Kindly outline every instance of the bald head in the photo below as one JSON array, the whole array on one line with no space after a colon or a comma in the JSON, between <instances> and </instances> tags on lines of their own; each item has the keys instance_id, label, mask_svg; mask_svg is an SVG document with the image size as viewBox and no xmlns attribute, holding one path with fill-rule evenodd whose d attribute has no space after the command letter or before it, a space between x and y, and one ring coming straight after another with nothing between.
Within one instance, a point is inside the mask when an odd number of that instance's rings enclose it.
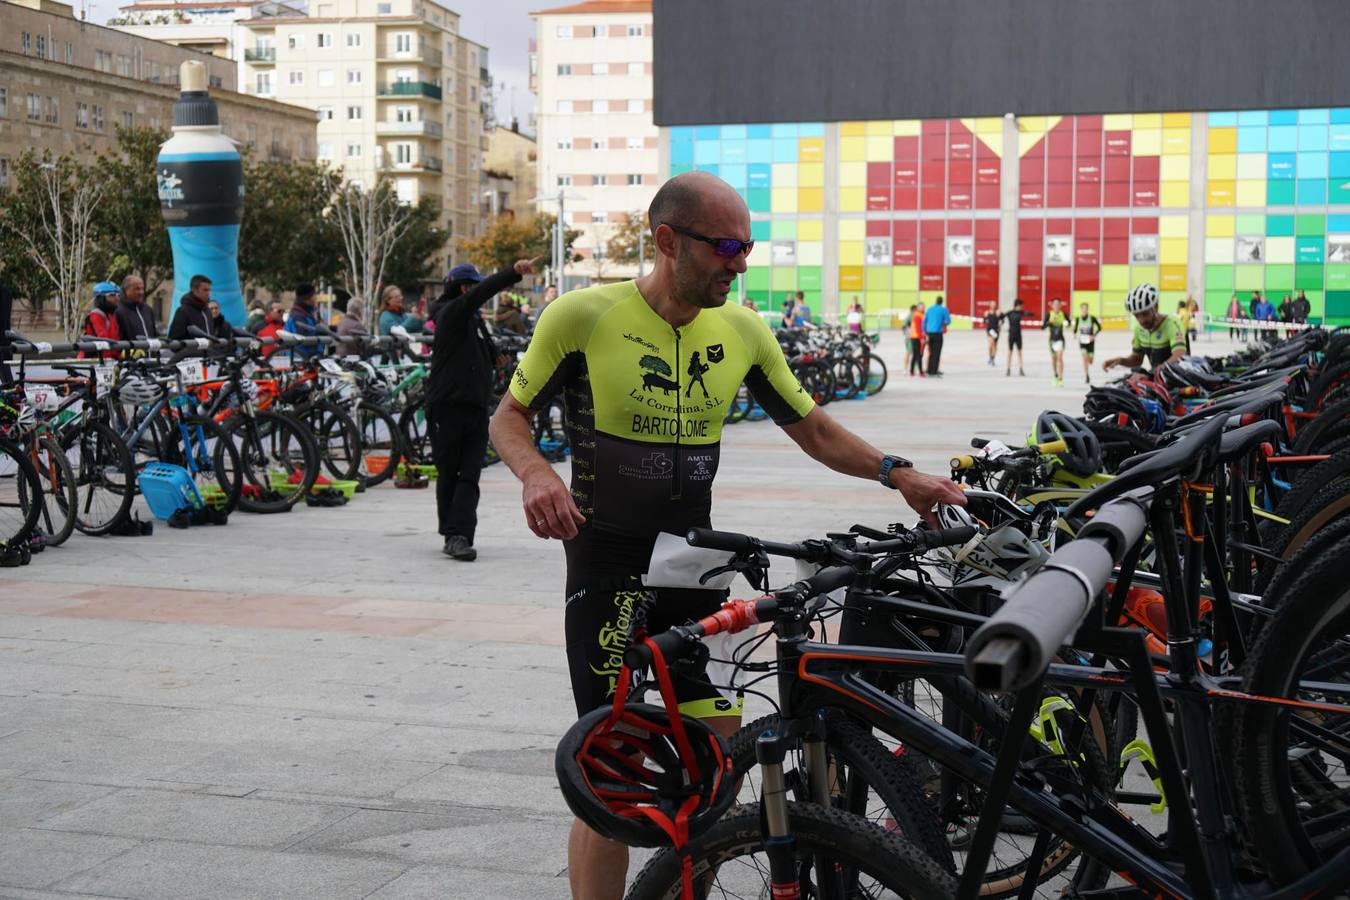
<instances>
[{"instance_id":1,"label":"bald head","mask_svg":"<svg viewBox=\"0 0 1350 900\"><path fill-rule=\"evenodd\" d=\"M690 171L671 178L660 188L650 204L648 214L649 226L653 232L660 224L672 224L688 228L700 220L725 211L729 206L737 211L746 209L742 198L728 183L709 173L701 171Z\"/></svg>"}]
</instances>

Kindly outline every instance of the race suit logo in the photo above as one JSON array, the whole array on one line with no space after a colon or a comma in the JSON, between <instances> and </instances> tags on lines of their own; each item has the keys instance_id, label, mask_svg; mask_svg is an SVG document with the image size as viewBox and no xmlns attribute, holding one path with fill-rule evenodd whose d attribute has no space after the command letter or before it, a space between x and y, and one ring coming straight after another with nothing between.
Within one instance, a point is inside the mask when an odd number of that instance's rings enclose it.
<instances>
[{"instance_id":1,"label":"race suit logo","mask_svg":"<svg viewBox=\"0 0 1350 900\"><path fill-rule=\"evenodd\" d=\"M722 343L706 346L705 350L707 361L714 364L719 363L725 359L725 351Z\"/></svg>"},{"instance_id":2,"label":"race suit logo","mask_svg":"<svg viewBox=\"0 0 1350 900\"><path fill-rule=\"evenodd\" d=\"M622 668L623 656L629 641L629 635L635 605L643 598L643 593L635 591L619 591L614 596L615 611L613 619L600 627L598 634L598 666L594 661L589 666L595 675L608 679L606 697L612 697L616 691L617 678Z\"/></svg>"},{"instance_id":3,"label":"race suit logo","mask_svg":"<svg viewBox=\"0 0 1350 900\"><path fill-rule=\"evenodd\" d=\"M651 392L653 388L658 388L666 395L679 390L680 384L672 379L673 373L672 367L659 356L649 354L641 357L638 364L644 372L642 379L642 390L647 393Z\"/></svg>"},{"instance_id":4,"label":"race suit logo","mask_svg":"<svg viewBox=\"0 0 1350 900\"><path fill-rule=\"evenodd\" d=\"M674 468L673 460L666 451L653 451L640 461L638 466L622 464L618 467L620 474L627 477L645 480L659 480L669 478Z\"/></svg>"}]
</instances>

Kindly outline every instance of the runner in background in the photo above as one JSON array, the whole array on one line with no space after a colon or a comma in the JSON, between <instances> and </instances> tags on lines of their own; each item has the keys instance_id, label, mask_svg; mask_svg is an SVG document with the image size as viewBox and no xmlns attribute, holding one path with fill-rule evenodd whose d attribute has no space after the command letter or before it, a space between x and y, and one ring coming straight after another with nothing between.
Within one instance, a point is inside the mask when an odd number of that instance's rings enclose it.
<instances>
[{"instance_id":1,"label":"runner in background","mask_svg":"<svg viewBox=\"0 0 1350 900\"><path fill-rule=\"evenodd\" d=\"M1057 387L1064 387L1064 369L1065 329L1068 323L1068 319L1062 308L1062 300L1057 297L1051 300L1051 310L1045 321L1052 361L1052 384Z\"/></svg>"},{"instance_id":2,"label":"runner in background","mask_svg":"<svg viewBox=\"0 0 1350 900\"><path fill-rule=\"evenodd\" d=\"M1023 364L1023 353L1022 322L1026 315L1023 302L1020 298L1015 298L1013 302L1013 308L1003 315L1008 325L1008 351L1007 370L1004 375L1011 376L1013 350L1016 349L1019 372L1020 376L1025 376Z\"/></svg>"},{"instance_id":3,"label":"runner in background","mask_svg":"<svg viewBox=\"0 0 1350 900\"><path fill-rule=\"evenodd\" d=\"M1178 302L1177 306L1176 317L1185 337L1187 355L1191 355L1191 337L1193 333L1192 326L1191 311L1187 302L1183 300Z\"/></svg>"},{"instance_id":4,"label":"runner in background","mask_svg":"<svg viewBox=\"0 0 1350 900\"><path fill-rule=\"evenodd\" d=\"M923 361L924 347L923 321L925 310L925 305L921 302L911 307L910 317L908 327L908 340L907 367L911 377L915 375L917 369L918 377L925 377Z\"/></svg>"},{"instance_id":5,"label":"runner in background","mask_svg":"<svg viewBox=\"0 0 1350 900\"><path fill-rule=\"evenodd\" d=\"M1081 303L1080 308L1080 314L1074 321L1072 325L1072 331L1076 334L1083 362L1086 383L1091 385L1090 370L1095 354L1095 337L1103 329L1099 319L1090 313L1089 303Z\"/></svg>"},{"instance_id":6,"label":"runner in background","mask_svg":"<svg viewBox=\"0 0 1350 900\"><path fill-rule=\"evenodd\" d=\"M1003 317L996 308L991 308L984 319L988 341L988 366L993 368L996 364L996 359L1001 322Z\"/></svg>"}]
</instances>

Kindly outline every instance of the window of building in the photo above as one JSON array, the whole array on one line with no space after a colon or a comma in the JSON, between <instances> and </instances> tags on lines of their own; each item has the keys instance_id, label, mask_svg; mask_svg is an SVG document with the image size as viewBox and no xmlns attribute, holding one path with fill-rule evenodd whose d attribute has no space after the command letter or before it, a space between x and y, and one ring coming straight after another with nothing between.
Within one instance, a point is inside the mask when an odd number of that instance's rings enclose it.
<instances>
[{"instance_id":1,"label":"window of building","mask_svg":"<svg viewBox=\"0 0 1350 900\"><path fill-rule=\"evenodd\" d=\"M470 96L470 101L475 104L478 100L478 90L476 86L472 85L471 84L469 92Z\"/></svg>"},{"instance_id":2,"label":"window of building","mask_svg":"<svg viewBox=\"0 0 1350 900\"><path fill-rule=\"evenodd\" d=\"M360 158L362 155L362 144L358 142L348 142L346 149L346 154L348 158Z\"/></svg>"},{"instance_id":3,"label":"window of building","mask_svg":"<svg viewBox=\"0 0 1350 900\"><path fill-rule=\"evenodd\" d=\"M317 17L322 18L329 18L333 17L334 11L334 6L330 3L325 3L317 5Z\"/></svg>"},{"instance_id":4,"label":"window of building","mask_svg":"<svg viewBox=\"0 0 1350 900\"><path fill-rule=\"evenodd\" d=\"M149 127L153 129L159 129L161 126L161 117L158 115L151 115L149 121Z\"/></svg>"},{"instance_id":5,"label":"window of building","mask_svg":"<svg viewBox=\"0 0 1350 900\"><path fill-rule=\"evenodd\" d=\"M406 32L400 32L395 34L395 52L399 54L411 53L413 48L413 37L412 33Z\"/></svg>"},{"instance_id":6,"label":"window of building","mask_svg":"<svg viewBox=\"0 0 1350 900\"><path fill-rule=\"evenodd\" d=\"M452 111L448 111L446 114L446 129L448 130L453 128L454 124L454 115Z\"/></svg>"},{"instance_id":7,"label":"window of building","mask_svg":"<svg viewBox=\"0 0 1350 900\"><path fill-rule=\"evenodd\" d=\"M50 124L54 125L59 124L59 97L52 96L47 98L47 110L46 121ZM101 107L94 107L95 115L95 126L97 130L102 130L102 112Z\"/></svg>"},{"instance_id":8,"label":"window of building","mask_svg":"<svg viewBox=\"0 0 1350 900\"><path fill-rule=\"evenodd\" d=\"M256 74L256 86L257 94L261 96L269 96L273 94L273 89L272 74L269 72L261 72Z\"/></svg>"},{"instance_id":9,"label":"window of building","mask_svg":"<svg viewBox=\"0 0 1350 900\"><path fill-rule=\"evenodd\" d=\"M25 31L26 32L22 32L21 45L23 54L27 55L31 53L31 37L30 33Z\"/></svg>"},{"instance_id":10,"label":"window of building","mask_svg":"<svg viewBox=\"0 0 1350 900\"><path fill-rule=\"evenodd\" d=\"M557 185L561 187L567 187L572 185L572 176L568 175L559 175L557 178Z\"/></svg>"},{"instance_id":11,"label":"window of building","mask_svg":"<svg viewBox=\"0 0 1350 900\"><path fill-rule=\"evenodd\" d=\"M8 118L8 89L5 87L0 87L0 118Z\"/></svg>"},{"instance_id":12,"label":"window of building","mask_svg":"<svg viewBox=\"0 0 1350 900\"><path fill-rule=\"evenodd\" d=\"M573 72L571 64L558 64L557 69L557 74L560 76L569 76L573 74Z\"/></svg>"},{"instance_id":13,"label":"window of building","mask_svg":"<svg viewBox=\"0 0 1350 900\"><path fill-rule=\"evenodd\" d=\"M349 105L347 108L347 119L350 121L355 121L363 119L363 107L360 105Z\"/></svg>"},{"instance_id":14,"label":"window of building","mask_svg":"<svg viewBox=\"0 0 1350 900\"><path fill-rule=\"evenodd\" d=\"M348 32L346 35L346 46L350 48L360 48L362 45L362 35L358 32Z\"/></svg>"},{"instance_id":15,"label":"window of building","mask_svg":"<svg viewBox=\"0 0 1350 900\"><path fill-rule=\"evenodd\" d=\"M581 29L582 36L587 37L603 38L607 36L608 27L602 26L595 26Z\"/></svg>"},{"instance_id":16,"label":"window of building","mask_svg":"<svg viewBox=\"0 0 1350 900\"><path fill-rule=\"evenodd\" d=\"M633 25L631 24L627 26L626 32L628 37L639 37L643 35L643 25Z\"/></svg>"},{"instance_id":17,"label":"window of building","mask_svg":"<svg viewBox=\"0 0 1350 900\"><path fill-rule=\"evenodd\" d=\"M351 68L346 70L346 80L347 84L360 84L362 81L362 70L358 68Z\"/></svg>"},{"instance_id":18,"label":"window of building","mask_svg":"<svg viewBox=\"0 0 1350 900\"><path fill-rule=\"evenodd\" d=\"M334 71L331 69L320 69L317 73L317 82L319 87L332 87L334 84Z\"/></svg>"},{"instance_id":19,"label":"window of building","mask_svg":"<svg viewBox=\"0 0 1350 900\"><path fill-rule=\"evenodd\" d=\"M609 65L606 63L595 63L592 67L592 75L609 75Z\"/></svg>"},{"instance_id":20,"label":"window of building","mask_svg":"<svg viewBox=\"0 0 1350 900\"><path fill-rule=\"evenodd\" d=\"M300 50L304 49L304 33L293 33L288 35L287 43L290 50Z\"/></svg>"},{"instance_id":21,"label":"window of building","mask_svg":"<svg viewBox=\"0 0 1350 900\"><path fill-rule=\"evenodd\" d=\"M304 82L304 70L291 70L288 74L288 83L292 86L303 86Z\"/></svg>"},{"instance_id":22,"label":"window of building","mask_svg":"<svg viewBox=\"0 0 1350 900\"><path fill-rule=\"evenodd\" d=\"M67 65L73 65L74 54L73 49L73 42L67 41L65 44L65 61Z\"/></svg>"},{"instance_id":23,"label":"window of building","mask_svg":"<svg viewBox=\"0 0 1350 900\"><path fill-rule=\"evenodd\" d=\"M640 186L643 182L643 176L635 174L629 174L627 177L627 184L630 186Z\"/></svg>"},{"instance_id":24,"label":"window of building","mask_svg":"<svg viewBox=\"0 0 1350 900\"><path fill-rule=\"evenodd\" d=\"M639 150L644 149L645 143L642 137L628 137L626 142L627 150Z\"/></svg>"},{"instance_id":25,"label":"window of building","mask_svg":"<svg viewBox=\"0 0 1350 900\"><path fill-rule=\"evenodd\" d=\"M249 146L256 149L257 145L257 126L253 123L246 124L246 141Z\"/></svg>"},{"instance_id":26,"label":"window of building","mask_svg":"<svg viewBox=\"0 0 1350 900\"><path fill-rule=\"evenodd\" d=\"M36 37L36 56L39 58L46 58L46 41L45 36L39 33Z\"/></svg>"},{"instance_id":27,"label":"window of building","mask_svg":"<svg viewBox=\"0 0 1350 900\"><path fill-rule=\"evenodd\" d=\"M117 66L117 73L124 77L132 77L133 60L130 56L118 54L116 58Z\"/></svg>"},{"instance_id":28,"label":"window of building","mask_svg":"<svg viewBox=\"0 0 1350 900\"><path fill-rule=\"evenodd\" d=\"M561 25L557 27L557 38L569 39L573 37L573 27L569 25ZM25 40L27 39L27 35L25 33Z\"/></svg>"},{"instance_id":29,"label":"window of building","mask_svg":"<svg viewBox=\"0 0 1350 900\"><path fill-rule=\"evenodd\" d=\"M561 138L557 140L557 149L561 151L569 151L573 149L572 139L570 138Z\"/></svg>"},{"instance_id":30,"label":"window of building","mask_svg":"<svg viewBox=\"0 0 1350 900\"><path fill-rule=\"evenodd\" d=\"M395 110L395 122L407 123L416 121L415 108L411 106L398 106Z\"/></svg>"},{"instance_id":31,"label":"window of building","mask_svg":"<svg viewBox=\"0 0 1350 900\"><path fill-rule=\"evenodd\" d=\"M645 109L644 100L627 100L627 111L630 113L642 113Z\"/></svg>"},{"instance_id":32,"label":"window of building","mask_svg":"<svg viewBox=\"0 0 1350 900\"><path fill-rule=\"evenodd\" d=\"M395 159L398 164L410 164L413 160L413 144L406 142L399 142L394 144L395 155Z\"/></svg>"},{"instance_id":33,"label":"window of building","mask_svg":"<svg viewBox=\"0 0 1350 900\"><path fill-rule=\"evenodd\" d=\"M333 155L333 144L330 142L320 142L318 145L317 158L321 160L331 160Z\"/></svg>"},{"instance_id":34,"label":"window of building","mask_svg":"<svg viewBox=\"0 0 1350 900\"><path fill-rule=\"evenodd\" d=\"M76 110L75 127L78 129L86 129L89 127L88 104L82 103L77 103Z\"/></svg>"},{"instance_id":35,"label":"window of building","mask_svg":"<svg viewBox=\"0 0 1350 900\"><path fill-rule=\"evenodd\" d=\"M134 125L134 114L130 111L123 111L121 114L121 126L126 129L131 129Z\"/></svg>"},{"instance_id":36,"label":"window of building","mask_svg":"<svg viewBox=\"0 0 1350 900\"><path fill-rule=\"evenodd\" d=\"M317 117L319 122L329 121L333 120L333 107L329 106L319 106L317 109Z\"/></svg>"},{"instance_id":37,"label":"window of building","mask_svg":"<svg viewBox=\"0 0 1350 900\"><path fill-rule=\"evenodd\" d=\"M387 15L392 14L392 3L377 3L377 15Z\"/></svg>"},{"instance_id":38,"label":"window of building","mask_svg":"<svg viewBox=\"0 0 1350 900\"><path fill-rule=\"evenodd\" d=\"M91 114L92 126L95 131L101 132L105 129L104 108L100 105L93 105L91 108ZM53 98L53 108L55 113L56 98ZM55 123L55 116L53 120Z\"/></svg>"},{"instance_id":39,"label":"window of building","mask_svg":"<svg viewBox=\"0 0 1350 900\"><path fill-rule=\"evenodd\" d=\"M0 157L0 187L6 186L9 175L9 162L8 158Z\"/></svg>"},{"instance_id":40,"label":"window of building","mask_svg":"<svg viewBox=\"0 0 1350 900\"><path fill-rule=\"evenodd\" d=\"M641 63L629 63L627 66L627 71L630 76L639 76L644 74L644 65Z\"/></svg>"},{"instance_id":41,"label":"window of building","mask_svg":"<svg viewBox=\"0 0 1350 900\"><path fill-rule=\"evenodd\" d=\"M396 194L397 198L400 203L409 204L414 203L416 199L416 180L413 178L400 178L396 180Z\"/></svg>"},{"instance_id":42,"label":"window of building","mask_svg":"<svg viewBox=\"0 0 1350 900\"><path fill-rule=\"evenodd\" d=\"M445 150L445 160L447 168L453 168L455 163L456 156L455 155L455 150L453 146L447 146Z\"/></svg>"},{"instance_id":43,"label":"window of building","mask_svg":"<svg viewBox=\"0 0 1350 900\"><path fill-rule=\"evenodd\" d=\"M40 120L41 116L41 103L38 95L30 92L27 96L27 119L35 121Z\"/></svg>"},{"instance_id":44,"label":"window of building","mask_svg":"<svg viewBox=\"0 0 1350 900\"><path fill-rule=\"evenodd\" d=\"M607 186L608 183L606 175L596 175L592 177L594 186Z\"/></svg>"},{"instance_id":45,"label":"window of building","mask_svg":"<svg viewBox=\"0 0 1350 900\"><path fill-rule=\"evenodd\" d=\"M559 100L557 103L557 113L573 113L573 101L569 100Z\"/></svg>"},{"instance_id":46,"label":"window of building","mask_svg":"<svg viewBox=\"0 0 1350 900\"><path fill-rule=\"evenodd\" d=\"M330 33L318 33L316 36L316 47L323 49L333 47L333 35Z\"/></svg>"}]
</instances>

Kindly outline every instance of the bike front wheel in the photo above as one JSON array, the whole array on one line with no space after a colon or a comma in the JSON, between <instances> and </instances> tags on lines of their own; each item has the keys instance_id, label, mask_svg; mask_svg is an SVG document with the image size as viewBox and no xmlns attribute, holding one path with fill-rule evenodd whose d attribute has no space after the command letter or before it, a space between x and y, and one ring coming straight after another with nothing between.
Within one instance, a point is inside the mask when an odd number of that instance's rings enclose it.
<instances>
[{"instance_id":1,"label":"bike front wheel","mask_svg":"<svg viewBox=\"0 0 1350 900\"><path fill-rule=\"evenodd\" d=\"M120 437L104 423L90 420L78 428L62 434L62 442L75 474L77 493L75 528L84 534L94 536L104 535L115 529L129 515L135 492L135 468L132 455Z\"/></svg>"}]
</instances>

